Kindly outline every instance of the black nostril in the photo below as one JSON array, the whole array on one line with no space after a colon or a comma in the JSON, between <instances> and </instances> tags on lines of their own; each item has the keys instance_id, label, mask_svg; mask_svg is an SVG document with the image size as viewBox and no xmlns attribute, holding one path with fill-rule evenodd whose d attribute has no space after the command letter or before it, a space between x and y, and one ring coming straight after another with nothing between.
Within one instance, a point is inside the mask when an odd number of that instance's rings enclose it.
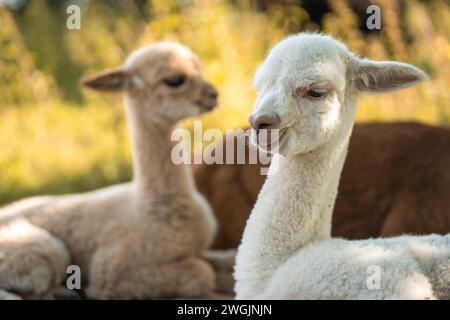
<instances>
[{"instance_id":1,"label":"black nostril","mask_svg":"<svg viewBox=\"0 0 450 320\"><path fill-rule=\"evenodd\" d=\"M210 92L209 95L209 96L213 98L217 98L218 96L218 94L215 90L214 92Z\"/></svg>"},{"instance_id":2,"label":"black nostril","mask_svg":"<svg viewBox=\"0 0 450 320\"><path fill-rule=\"evenodd\" d=\"M207 86L204 92L205 94L206 95L211 98L215 98L214 99L218 97L218 93L215 88L211 85L207 85Z\"/></svg>"},{"instance_id":3,"label":"black nostril","mask_svg":"<svg viewBox=\"0 0 450 320\"><path fill-rule=\"evenodd\" d=\"M218 93L216 89L213 89L215 88L211 86L209 92L211 96L216 97L218 96Z\"/></svg>"}]
</instances>

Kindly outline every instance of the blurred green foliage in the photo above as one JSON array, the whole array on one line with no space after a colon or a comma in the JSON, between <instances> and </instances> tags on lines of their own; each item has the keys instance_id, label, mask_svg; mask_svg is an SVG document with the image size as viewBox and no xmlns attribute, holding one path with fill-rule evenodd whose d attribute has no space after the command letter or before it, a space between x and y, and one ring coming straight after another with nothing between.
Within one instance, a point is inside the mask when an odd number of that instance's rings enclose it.
<instances>
[{"instance_id":1,"label":"blurred green foliage","mask_svg":"<svg viewBox=\"0 0 450 320\"><path fill-rule=\"evenodd\" d=\"M218 87L220 94L220 108L203 117L203 127L231 128L245 126L255 95L251 85L252 75L269 48L288 34L304 30L322 30L343 39L349 47L364 56L376 59L396 59L415 64L429 72L431 79L426 84L394 94L374 98L366 96L360 104L357 120L419 120L431 123L450 123L450 16L448 3L444 0L423 1L411 0L379 0L374 2L381 6L382 20L382 32L362 33L361 22L348 0L330 0L331 11L322 18L320 25L313 23L307 11L294 1L265 1L264 11L254 5L259 1L196 0L73 1L32 0L19 10L0 8L0 204L30 195L48 193L58 194L94 189L108 184L129 180L131 176L130 150L121 99L116 96L83 91L78 84L80 76L121 64L127 55L140 46L160 40L175 40L190 46L202 59L206 76ZM81 30L66 29L66 6L72 3L81 5ZM191 119L181 125L192 128Z\"/></svg>"}]
</instances>

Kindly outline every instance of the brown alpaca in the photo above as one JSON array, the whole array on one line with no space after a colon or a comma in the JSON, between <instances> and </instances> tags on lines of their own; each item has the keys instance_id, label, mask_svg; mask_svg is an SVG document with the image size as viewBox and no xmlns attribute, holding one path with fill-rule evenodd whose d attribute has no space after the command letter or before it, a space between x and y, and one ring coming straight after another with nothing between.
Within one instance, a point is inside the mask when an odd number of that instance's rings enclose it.
<instances>
[{"instance_id":1,"label":"brown alpaca","mask_svg":"<svg viewBox=\"0 0 450 320\"><path fill-rule=\"evenodd\" d=\"M369 123L355 125L341 179L333 217L333 235L350 239L361 239L370 237L399 235L404 233L417 234L427 234L431 233L446 234L450 231L450 128L433 126L416 123ZM194 175L198 189L209 201L219 222L219 232L213 247L219 249L236 248L240 241L245 224L265 178L260 172L261 165L250 165L198 165L194 167Z\"/></svg>"},{"instance_id":2,"label":"brown alpaca","mask_svg":"<svg viewBox=\"0 0 450 320\"><path fill-rule=\"evenodd\" d=\"M210 208L195 188L188 165L175 165L171 160L171 133L176 123L182 119L209 111L216 106L217 91L203 78L198 59L187 47L168 42L151 45L140 49L131 55L123 66L86 79L83 84L93 89L104 91L115 91L124 93L127 117L131 133L134 177L132 182L81 194L27 199L0 209L0 297L13 298L5 290L21 293L37 298L52 297L65 278L67 265L74 264L80 266L88 298L107 299L182 297L196 297L209 295L215 287L213 267L199 256L211 243L215 234L216 224Z\"/></svg>"}]
</instances>

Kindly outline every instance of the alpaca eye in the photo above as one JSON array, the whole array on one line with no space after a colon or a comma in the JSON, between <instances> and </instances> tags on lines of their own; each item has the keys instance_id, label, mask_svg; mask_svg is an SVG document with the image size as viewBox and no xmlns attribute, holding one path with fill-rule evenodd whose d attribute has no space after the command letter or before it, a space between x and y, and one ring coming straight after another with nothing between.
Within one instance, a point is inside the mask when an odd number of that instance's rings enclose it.
<instances>
[{"instance_id":1,"label":"alpaca eye","mask_svg":"<svg viewBox=\"0 0 450 320\"><path fill-rule=\"evenodd\" d=\"M326 91L322 90L309 90L308 89L307 94L309 97L317 99L318 98L324 97L326 95Z\"/></svg>"},{"instance_id":2,"label":"alpaca eye","mask_svg":"<svg viewBox=\"0 0 450 320\"><path fill-rule=\"evenodd\" d=\"M163 82L168 86L172 88L176 88L179 87L185 83L186 79L186 77L184 76L177 76L175 77L163 79Z\"/></svg>"}]
</instances>

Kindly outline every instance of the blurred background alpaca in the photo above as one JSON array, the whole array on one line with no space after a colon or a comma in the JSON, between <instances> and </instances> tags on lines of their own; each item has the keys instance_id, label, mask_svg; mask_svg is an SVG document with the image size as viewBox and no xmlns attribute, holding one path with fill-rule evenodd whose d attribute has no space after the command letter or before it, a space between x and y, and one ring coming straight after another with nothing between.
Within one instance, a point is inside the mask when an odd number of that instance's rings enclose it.
<instances>
[{"instance_id":1,"label":"blurred background alpaca","mask_svg":"<svg viewBox=\"0 0 450 320\"><path fill-rule=\"evenodd\" d=\"M306 30L324 31L344 40L351 50L373 59L388 59L404 61L418 66L430 75L431 80L418 87L376 98L366 97L360 103L356 120L361 122L372 120L382 121L415 120L431 124L446 125L450 122L450 15L448 0L420 0L305 0L287 1L251 0L242 1L220 0L146 0L120 1L0 0L0 171L0 205L36 194L58 194L80 192L131 180L131 157L121 99L81 91L78 82L83 74L117 65L133 50L152 42L163 40L179 41L191 47L203 60L206 77L212 80L220 93L219 108L202 118L204 128L237 128L247 126L247 117L251 110L255 95L251 85L251 78L258 64L262 61L268 49L288 34ZM381 30L368 30L365 23L368 16L366 9L371 3L381 7ZM77 4L81 9L81 30L66 29L67 5ZM190 119L182 125L192 131L194 119ZM238 227L233 242L239 239L241 231ZM254 185L255 197L262 180ZM247 203L245 209L247 215L253 203ZM198 151L202 141L193 141ZM246 220L244 214L240 226Z\"/></svg>"}]
</instances>

